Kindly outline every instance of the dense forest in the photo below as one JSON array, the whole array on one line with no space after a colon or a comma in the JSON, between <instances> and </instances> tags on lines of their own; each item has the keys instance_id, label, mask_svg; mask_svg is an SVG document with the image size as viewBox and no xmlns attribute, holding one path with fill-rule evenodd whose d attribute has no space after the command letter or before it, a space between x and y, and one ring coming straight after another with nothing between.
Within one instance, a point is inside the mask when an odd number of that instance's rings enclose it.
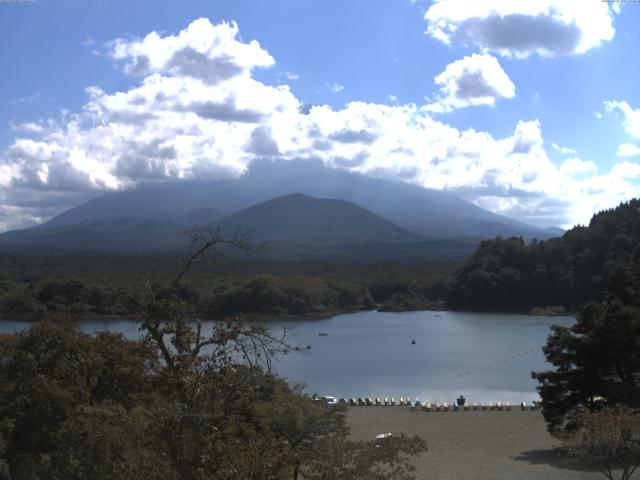
<instances>
[{"instance_id":1,"label":"dense forest","mask_svg":"<svg viewBox=\"0 0 640 480\"><path fill-rule=\"evenodd\" d=\"M453 275L446 294L446 303L449 308L467 310L521 310L547 306L561 306L572 310L589 301L600 301L609 293L628 303L639 293L636 287L640 270L640 200L635 199L622 204L613 209L603 211L593 216L588 226L578 226L565 233L563 237L526 243L520 238L499 238L481 243L478 248Z\"/></svg>"},{"instance_id":2,"label":"dense forest","mask_svg":"<svg viewBox=\"0 0 640 480\"><path fill-rule=\"evenodd\" d=\"M385 310L405 310L442 307L447 279L455 264L451 262L357 262L319 261L287 262L261 261L259 257L254 261L239 261L235 259L213 258L195 265L191 276L180 287L181 297L192 304L201 317L214 318L237 314L248 314L267 318L321 317L339 313L378 307ZM136 291L147 283L156 284L173 275L183 259L175 256L55 255L6 255L0 255L0 319L33 320L52 313L68 314L84 318L135 318L141 312L121 291Z\"/></svg>"}]
</instances>

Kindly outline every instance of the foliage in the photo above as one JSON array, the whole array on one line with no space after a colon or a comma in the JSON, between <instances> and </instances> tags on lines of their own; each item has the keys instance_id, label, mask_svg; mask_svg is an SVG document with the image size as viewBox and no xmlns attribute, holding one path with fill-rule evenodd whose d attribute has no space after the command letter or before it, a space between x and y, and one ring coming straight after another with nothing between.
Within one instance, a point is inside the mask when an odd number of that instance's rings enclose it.
<instances>
[{"instance_id":1,"label":"foliage","mask_svg":"<svg viewBox=\"0 0 640 480\"><path fill-rule=\"evenodd\" d=\"M596 469L610 480L614 480L616 471L620 473L620 480L629 480L640 464L640 416L637 412L627 408L614 409L606 408L598 412L582 411L577 418L577 427L575 431L563 437L563 443L570 454L581 459Z\"/></svg>"},{"instance_id":2,"label":"foliage","mask_svg":"<svg viewBox=\"0 0 640 480\"><path fill-rule=\"evenodd\" d=\"M575 324L571 328L555 326L544 350L548 362L554 365L556 370L536 373L532 376L540 382L538 389L542 400L542 410L551 431L574 428L576 415L584 406L593 411L604 404L610 406L622 405L636 408L640 407L640 305L626 305L616 298L610 298L606 302L589 304L584 307Z\"/></svg>"},{"instance_id":3,"label":"foliage","mask_svg":"<svg viewBox=\"0 0 640 480\"><path fill-rule=\"evenodd\" d=\"M412 478L409 457L425 450L422 440L401 438L381 448L372 443L349 442L343 407L331 407L314 401L269 372L271 358L281 352L296 349L286 340L286 332L276 335L262 325L235 318L216 323L211 330L205 331L182 284L183 277L206 252L224 243L243 250L251 247L240 238L221 238L214 235L197 238L198 248L173 280L160 285L149 282L135 294L124 290L117 293L138 311L142 340L133 341L107 332L89 336L76 330L73 324L59 317L34 324L28 331L0 337L0 472L14 480L150 478L159 480L190 479L295 479L302 471L305 478L318 478L327 469L322 456L339 451L340 461L334 464L337 472L347 472L356 464L359 478L381 478ZM54 297L68 294L55 288L49 290Z\"/></svg>"},{"instance_id":4,"label":"foliage","mask_svg":"<svg viewBox=\"0 0 640 480\"><path fill-rule=\"evenodd\" d=\"M447 304L450 308L475 310L498 309L530 309L537 306L556 305L574 308L588 301L602 301L608 291L627 303L640 296L638 273L640 269L640 200L636 199L594 215L588 227L576 227L569 231L561 238L554 238L547 241L534 241L527 245L521 238L499 238L482 242L474 254L469 257L453 276L446 297Z\"/></svg>"},{"instance_id":5,"label":"foliage","mask_svg":"<svg viewBox=\"0 0 640 480\"><path fill-rule=\"evenodd\" d=\"M289 314L298 316L319 315L326 316L336 311L370 309L374 307L374 302L366 288L357 286L343 281L327 280L318 278L261 276L250 280L234 284L221 285L214 291L207 309L208 314L218 317L233 314L238 312L276 316Z\"/></svg>"},{"instance_id":6,"label":"foliage","mask_svg":"<svg viewBox=\"0 0 640 480\"><path fill-rule=\"evenodd\" d=\"M452 268L453 263L415 262L410 263L394 262L302 261L298 262L254 261L218 258L214 261L199 262L191 267L189 276L182 281L178 290L181 298L189 302L201 316L211 318L248 313L262 318L277 317L293 318L326 316L341 312L372 308L376 304L387 310L408 310L429 307L444 298L448 273ZM53 313L88 318L139 318L139 306L128 297L119 295L118 291L125 290L137 296L144 295L142 284L149 278L156 289L162 289L163 280L174 274L178 258L169 255L159 256L42 255L20 256L0 253L0 319L16 320L37 318Z\"/></svg>"},{"instance_id":7,"label":"foliage","mask_svg":"<svg viewBox=\"0 0 640 480\"><path fill-rule=\"evenodd\" d=\"M60 434L80 410L91 405L119 405L124 409L147 402L152 394L154 373L158 367L156 355L142 343L125 341L121 336L103 332L91 338L80 334L67 322L46 321L36 324L27 332L0 337L0 423L3 427L7 463L13 478L47 478L52 468L52 455L63 442L75 441L73 437Z\"/></svg>"}]
</instances>

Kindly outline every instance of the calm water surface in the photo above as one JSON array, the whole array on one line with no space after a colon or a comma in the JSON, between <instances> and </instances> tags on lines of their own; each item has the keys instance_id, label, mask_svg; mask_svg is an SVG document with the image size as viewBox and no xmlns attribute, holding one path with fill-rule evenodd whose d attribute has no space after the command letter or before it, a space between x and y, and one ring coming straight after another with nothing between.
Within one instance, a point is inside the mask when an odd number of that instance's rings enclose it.
<instances>
[{"instance_id":1,"label":"calm water surface","mask_svg":"<svg viewBox=\"0 0 640 480\"><path fill-rule=\"evenodd\" d=\"M408 397L435 402L451 402L460 394L464 394L468 401L486 402L497 401L516 403L537 400L536 382L529 377L531 371L548 369L541 348L545 344L551 324L570 326L575 320L571 317L538 317L521 315L422 311L418 312L388 313L371 311L340 315L322 320L285 322L273 326L283 325L289 330L293 342L304 346L311 345L310 353L285 355L275 362L274 369L290 381L305 383L307 392L342 397ZM110 322L86 321L81 323L81 329L89 333L101 330L121 332L131 339L138 335L137 324L123 320ZM17 331L29 325L22 322L0 322L0 331Z\"/></svg>"}]
</instances>

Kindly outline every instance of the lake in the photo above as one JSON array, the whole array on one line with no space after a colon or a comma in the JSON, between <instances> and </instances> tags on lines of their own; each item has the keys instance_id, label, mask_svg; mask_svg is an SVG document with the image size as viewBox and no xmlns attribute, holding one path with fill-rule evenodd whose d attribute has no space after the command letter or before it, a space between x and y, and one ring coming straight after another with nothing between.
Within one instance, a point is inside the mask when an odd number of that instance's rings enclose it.
<instances>
[{"instance_id":1,"label":"lake","mask_svg":"<svg viewBox=\"0 0 640 480\"><path fill-rule=\"evenodd\" d=\"M463 394L469 402L502 401L514 404L538 399L535 381L530 378L530 372L548 369L541 349L550 333L549 327L554 324L569 326L575 322L574 317L543 317L509 314L422 311L401 313L368 311L335 316L327 319L272 323L274 329L281 325L289 329L294 343L312 346L308 353L294 353L280 357L274 364L274 370L292 382L305 382L307 392L340 397L417 397L424 401L451 403L458 395ZM101 330L121 332L133 339L139 334L135 322L123 320L110 322L92 321L81 322L81 329L89 333ZM0 332L16 331L28 327L26 322L0 321Z\"/></svg>"}]
</instances>

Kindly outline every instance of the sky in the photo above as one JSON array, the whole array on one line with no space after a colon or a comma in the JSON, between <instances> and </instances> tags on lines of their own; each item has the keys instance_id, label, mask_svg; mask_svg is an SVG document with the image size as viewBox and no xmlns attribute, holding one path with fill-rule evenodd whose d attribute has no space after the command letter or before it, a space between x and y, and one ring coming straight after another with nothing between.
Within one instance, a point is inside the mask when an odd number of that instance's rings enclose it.
<instances>
[{"instance_id":1,"label":"sky","mask_svg":"<svg viewBox=\"0 0 640 480\"><path fill-rule=\"evenodd\" d=\"M0 231L32 226L91 198L144 183L181 179L239 177L258 159L320 160L328 166L437 189L446 189L482 207L540 227L586 225L593 213L640 195L640 3L587 0L195 0L184 2L152 0L0 0Z\"/></svg>"}]
</instances>

